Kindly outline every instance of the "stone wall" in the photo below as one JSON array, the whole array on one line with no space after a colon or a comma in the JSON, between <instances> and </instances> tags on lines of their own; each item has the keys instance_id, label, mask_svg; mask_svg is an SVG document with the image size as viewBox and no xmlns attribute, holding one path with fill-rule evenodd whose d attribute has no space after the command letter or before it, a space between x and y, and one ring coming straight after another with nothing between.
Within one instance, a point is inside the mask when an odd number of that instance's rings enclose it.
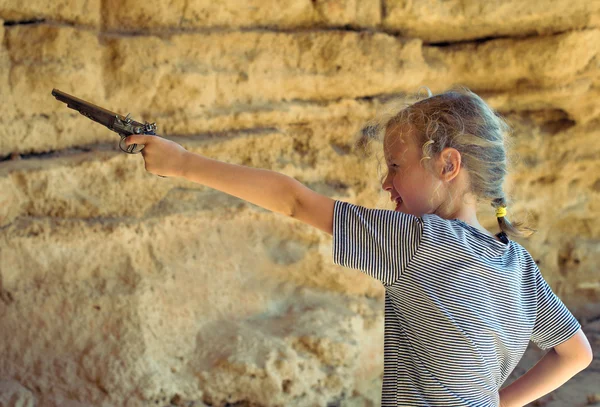
<instances>
[{"instance_id":1,"label":"stone wall","mask_svg":"<svg viewBox=\"0 0 600 407\"><path fill-rule=\"evenodd\" d=\"M584 325L594 346L599 347L600 261L600 2L574 1L484 1L328 0L170 1L62 0L53 2L4 0L0 5L0 251L0 406L150 406L378 406L382 369L383 287L366 275L331 264L331 237L299 222L269 212L231 196L179 179L162 179L145 172L141 155L126 155L117 149L118 136L54 100L53 87L137 120L157 121L159 134L210 158L282 172L331 197L371 207L392 209L378 182L377 162L360 156L353 146L357 131L389 97L409 97L424 85L435 93L462 84L479 94L513 126L515 164L506 186L516 201L509 209L509 219L526 218L539 231L530 239L519 241L532 253L548 282ZM585 402L600 379L597 359L592 368L544 399L547 406ZM496 229L492 208L484 205L479 220L490 230ZM533 348L515 374L540 355Z\"/></svg>"}]
</instances>

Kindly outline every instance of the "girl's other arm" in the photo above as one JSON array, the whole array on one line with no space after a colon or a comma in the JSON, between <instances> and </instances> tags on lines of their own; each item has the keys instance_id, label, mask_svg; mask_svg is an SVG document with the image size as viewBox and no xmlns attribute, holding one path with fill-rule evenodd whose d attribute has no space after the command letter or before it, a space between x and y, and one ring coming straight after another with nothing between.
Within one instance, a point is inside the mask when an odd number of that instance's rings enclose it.
<instances>
[{"instance_id":1,"label":"girl's other arm","mask_svg":"<svg viewBox=\"0 0 600 407\"><path fill-rule=\"evenodd\" d=\"M593 359L593 354L589 343L581 328L571 338L549 350L538 363L518 379L500 391L500 407L508 407L523 406L558 388L576 374L586 368Z\"/></svg>"}]
</instances>

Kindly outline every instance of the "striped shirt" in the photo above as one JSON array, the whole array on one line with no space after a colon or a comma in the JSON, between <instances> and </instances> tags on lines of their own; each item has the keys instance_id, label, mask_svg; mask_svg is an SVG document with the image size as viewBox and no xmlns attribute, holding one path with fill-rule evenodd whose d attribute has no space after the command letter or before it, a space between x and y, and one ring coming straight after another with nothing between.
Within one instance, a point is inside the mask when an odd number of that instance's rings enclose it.
<instances>
[{"instance_id":1,"label":"striped shirt","mask_svg":"<svg viewBox=\"0 0 600 407\"><path fill-rule=\"evenodd\" d=\"M432 214L419 217L391 210L369 209L336 200L334 207L333 234L333 260L335 264L360 270L381 282L385 289L384 368L381 406L498 406L500 387L520 360L530 340L543 350L559 345L576 333L581 326L547 284L530 254L519 244L511 240L505 244L458 219L448 220Z\"/></svg>"}]
</instances>

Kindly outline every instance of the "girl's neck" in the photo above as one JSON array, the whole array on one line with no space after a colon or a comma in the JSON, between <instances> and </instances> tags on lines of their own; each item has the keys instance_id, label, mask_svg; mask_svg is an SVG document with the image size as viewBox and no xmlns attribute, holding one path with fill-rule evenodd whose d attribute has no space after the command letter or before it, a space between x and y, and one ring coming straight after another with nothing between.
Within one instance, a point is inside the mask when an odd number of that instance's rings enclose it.
<instances>
[{"instance_id":1,"label":"girl's neck","mask_svg":"<svg viewBox=\"0 0 600 407\"><path fill-rule=\"evenodd\" d=\"M478 220L475 208L471 206L466 205L453 212L447 219L458 219L470 225L479 230L483 233L487 235L491 236L499 240L495 234L490 232L481 225Z\"/></svg>"}]
</instances>

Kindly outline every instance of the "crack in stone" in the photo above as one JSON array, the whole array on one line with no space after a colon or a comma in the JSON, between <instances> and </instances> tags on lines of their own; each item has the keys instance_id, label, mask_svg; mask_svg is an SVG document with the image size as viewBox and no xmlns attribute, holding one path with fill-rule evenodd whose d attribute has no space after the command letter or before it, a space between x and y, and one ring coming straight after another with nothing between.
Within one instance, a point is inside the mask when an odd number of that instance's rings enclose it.
<instances>
[{"instance_id":1,"label":"crack in stone","mask_svg":"<svg viewBox=\"0 0 600 407\"><path fill-rule=\"evenodd\" d=\"M484 44L491 41L504 39L517 41L522 40L527 40L535 38L544 38L558 36L574 31L575 30L562 30L540 35L540 34L534 32L518 35L492 35L470 39L451 41L447 41L431 42L423 41L423 46L442 48L470 44L475 44L477 45ZM585 27L580 30L593 29L593 27Z\"/></svg>"},{"instance_id":2,"label":"crack in stone","mask_svg":"<svg viewBox=\"0 0 600 407\"><path fill-rule=\"evenodd\" d=\"M31 25L36 24L43 23L47 20L43 18L39 19L18 20L5 20L3 24L5 27L19 25Z\"/></svg>"},{"instance_id":3,"label":"crack in stone","mask_svg":"<svg viewBox=\"0 0 600 407\"><path fill-rule=\"evenodd\" d=\"M145 29L117 30L109 30L105 29L106 22L104 16L99 27L91 27L70 22L56 21L44 18L17 21L11 20L4 21L3 26L46 24L51 26L75 28L79 30L93 31L101 37L112 38L143 37L169 37L174 35L195 34L261 33L304 34L308 33L335 32L376 33L409 39L419 39L419 37L401 37L402 31L395 29L381 29L382 22L379 29L370 27L357 27L349 24L328 26L302 27L279 28L275 25L271 25L230 28L226 26L200 27L185 28L175 27L165 27L153 31ZM423 41L423 46L442 48L454 45L471 44L480 44L499 39L527 40L526 39L561 35L575 30L568 29L540 35L534 32L518 35L493 35L463 40L431 42ZM387 11L384 3L382 0L381 13L381 22L385 18ZM578 31L595 29L594 25L576 29Z\"/></svg>"},{"instance_id":4,"label":"crack in stone","mask_svg":"<svg viewBox=\"0 0 600 407\"><path fill-rule=\"evenodd\" d=\"M95 230L99 230L104 233L112 233L116 228L134 226L149 222L159 222L167 217L188 216L196 218L200 212L210 212L215 209L210 205L195 207L176 205L182 201L169 195L157 202L141 216L94 216L86 217L74 216L62 217L46 215L22 215L15 218L8 224L0 227L0 231L6 232L12 229L25 232L30 225L48 222L49 227L60 227L71 224L83 224ZM208 201L218 200L220 209L235 209L238 215L246 211L252 212L257 211L262 212L262 209L231 195L219 191L177 187L170 191L182 193L192 198L201 198ZM173 203L173 205L158 207L161 202Z\"/></svg>"},{"instance_id":5,"label":"crack in stone","mask_svg":"<svg viewBox=\"0 0 600 407\"><path fill-rule=\"evenodd\" d=\"M44 160L71 156L82 153L109 152L113 151L119 154L120 150L115 143L99 143L83 146L78 146L70 147L58 150L52 150L41 152L32 152L24 154L16 152L12 152L7 155L0 158L0 163L7 163L12 161L25 160ZM188 135L182 134L170 134L163 137L179 143L184 143L187 141L224 141L247 136L257 136L281 132L278 128L266 127L264 128L257 128L216 132L206 132Z\"/></svg>"},{"instance_id":6,"label":"crack in stone","mask_svg":"<svg viewBox=\"0 0 600 407\"><path fill-rule=\"evenodd\" d=\"M70 156L82 153L86 153L96 151L112 151L110 150L118 151L118 149L112 145L114 143L102 143L93 145L77 147L71 147L59 150L52 150L41 152L32 152L24 154L16 152L12 152L5 156L0 158L0 162L35 159L42 160Z\"/></svg>"}]
</instances>

